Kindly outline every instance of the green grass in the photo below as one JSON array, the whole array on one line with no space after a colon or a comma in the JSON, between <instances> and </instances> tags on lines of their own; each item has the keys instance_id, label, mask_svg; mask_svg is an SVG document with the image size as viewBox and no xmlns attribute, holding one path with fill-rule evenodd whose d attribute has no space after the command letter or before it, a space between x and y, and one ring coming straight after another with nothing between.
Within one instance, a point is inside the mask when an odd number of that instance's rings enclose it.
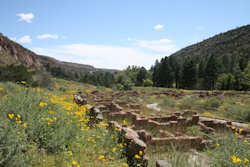
<instances>
[{"instance_id":1,"label":"green grass","mask_svg":"<svg viewBox=\"0 0 250 167\"><path fill-rule=\"evenodd\" d=\"M120 166L125 159L120 159L122 151L117 142L117 136L107 131L104 125L91 128L87 126L88 119L85 114L86 107L79 107L74 104L72 98L72 93L78 89L88 89L92 86L70 85L67 83L62 86L67 87L67 90L61 91L48 91L44 89L40 89L28 88L11 83L0 83L0 123L0 166L11 167L36 166L34 167L51 166L61 167L64 166L89 166L98 167L102 166L113 167ZM71 165L74 160L78 165ZM101 156L105 157L98 159Z\"/></svg>"},{"instance_id":2,"label":"green grass","mask_svg":"<svg viewBox=\"0 0 250 167\"><path fill-rule=\"evenodd\" d=\"M56 88L52 91L41 89L30 88L10 83L0 83L0 166L13 167L25 166L44 167L50 166L61 167L77 167L77 165L72 165L72 161L76 161L78 165L92 167L114 167L121 166L125 159L121 158L122 150L118 143L116 134L106 130L105 126L99 126L92 128L87 126L88 117L85 115L86 107L80 108L73 103L72 94L78 91L86 93L96 90L106 93L113 90L81 83L56 79L55 82ZM140 93L138 97L123 96L118 99L130 103L138 103L142 105L141 113L146 116L164 114L170 114L177 111L192 110L204 115L235 120L238 121L249 122L250 105L249 94L240 94L236 96L222 98L201 98L195 95L192 95L192 91L185 91L185 96L176 98L164 95L152 95L151 92L167 90L163 88L156 88L148 87L146 88L134 88ZM211 139L220 145L208 148L199 153L208 157L209 162L213 167L232 166L242 166L250 164L243 163L245 157L250 157L249 149L249 144L235 136L231 136L224 132L218 133L211 136L205 135L198 126L183 128L179 128L178 131L191 136L202 136L207 139ZM156 160L165 159L174 166L188 166L188 160L189 150L179 150L169 147L156 148L148 146L146 155L149 159L149 166L155 166ZM147 108L145 104L151 104L156 102L162 110L160 112ZM231 158L233 155L241 159L241 163L234 164ZM158 130L153 128L149 130L155 136L157 136ZM164 129L175 134L176 129ZM127 120L128 124L131 125L131 121ZM105 156L99 161L100 156Z\"/></svg>"}]
</instances>

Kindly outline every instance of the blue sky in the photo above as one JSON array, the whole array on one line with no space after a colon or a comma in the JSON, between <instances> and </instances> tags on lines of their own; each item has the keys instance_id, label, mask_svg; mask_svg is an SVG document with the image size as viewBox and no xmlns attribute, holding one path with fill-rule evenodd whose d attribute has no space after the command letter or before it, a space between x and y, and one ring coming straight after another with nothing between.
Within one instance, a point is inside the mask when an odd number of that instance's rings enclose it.
<instances>
[{"instance_id":1,"label":"blue sky","mask_svg":"<svg viewBox=\"0 0 250 167\"><path fill-rule=\"evenodd\" d=\"M155 60L169 55L182 48L195 43L222 32L248 24L250 24L250 0L145 0L1 0L0 9L0 31L6 36L37 53L53 57L60 60L93 65L100 68L110 68L123 69L130 65L135 65L144 66L148 68L153 64Z\"/></svg>"}]
</instances>

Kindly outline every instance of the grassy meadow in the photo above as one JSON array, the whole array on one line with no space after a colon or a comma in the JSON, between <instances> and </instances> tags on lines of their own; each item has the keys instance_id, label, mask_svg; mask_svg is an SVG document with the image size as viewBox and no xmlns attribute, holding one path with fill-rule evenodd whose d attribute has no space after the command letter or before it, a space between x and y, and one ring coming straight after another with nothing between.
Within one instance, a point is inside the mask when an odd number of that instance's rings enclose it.
<instances>
[{"instance_id":1,"label":"grassy meadow","mask_svg":"<svg viewBox=\"0 0 250 167\"><path fill-rule=\"evenodd\" d=\"M24 85L19 85L12 83L0 83L0 135L0 167L23 167L27 166L40 167L85 167L89 166L98 167L105 166L110 167L127 166L126 161L121 158L122 149L122 145L117 143L117 137L115 133L110 133L105 128L107 124L104 121L94 128L90 128L87 123L88 119L85 114L88 108L84 106L79 107L73 103L73 93L82 87L87 91L91 90L94 86L84 85L74 84L70 83L60 86L61 82L65 82L59 80L56 84L56 88L53 92L45 89L35 88L29 88Z\"/></svg>"},{"instance_id":2,"label":"grassy meadow","mask_svg":"<svg viewBox=\"0 0 250 167\"><path fill-rule=\"evenodd\" d=\"M115 132L111 132L106 129L107 122L102 122L93 128L88 125L88 118L86 115L87 106L77 106L73 101L73 94L79 91L87 93L97 90L104 92L112 91L111 89L59 79L55 79L55 88L51 90L39 88L31 88L26 86L26 83L21 84L9 83L0 83L0 167L27 167L31 166L36 167L128 167L126 160L122 153L124 146L117 142L118 137ZM131 97L124 96L119 99L125 101L129 98L133 98L133 101L142 105L141 114L147 116L151 115L168 114L178 111L183 111L187 109L197 111L200 115L240 121L250 123L250 99L249 94L243 93L236 96L220 98L215 97L207 98L201 98L188 93L193 92L184 90L187 95L177 98L164 95L151 95L151 91L160 91L166 89L158 88L139 88L135 88L139 93L139 97ZM214 133L207 136L214 144L210 148L203 150L197 152L206 158L206 163L213 167L250 167L250 141L240 139L240 130L235 129L236 134L227 132L219 133ZM146 154L149 160L149 167L155 167L155 160L164 159L169 161L173 167L181 167L192 166L193 162L189 162L190 150L179 150L174 147L163 147L165 148L148 147ZM187 129L185 133L192 136L204 135L199 128L195 126ZM162 111L157 111L147 108L145 104L157 103ZM202 166L198 161L196 166Z\"/></svg>"}]
</instances>

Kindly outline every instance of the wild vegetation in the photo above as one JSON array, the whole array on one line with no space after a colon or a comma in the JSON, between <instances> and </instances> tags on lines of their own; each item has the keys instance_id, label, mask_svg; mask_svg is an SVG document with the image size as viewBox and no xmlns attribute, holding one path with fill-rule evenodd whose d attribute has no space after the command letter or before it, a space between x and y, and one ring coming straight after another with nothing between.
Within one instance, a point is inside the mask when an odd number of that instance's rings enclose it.
<instances>
[{"instance_id":1,"label":"wild vegetation","mask_svg":"<svg viewBox=\"0 0 250 167\"><path fill-rule=\"evenodd\" d=\"M121 158L122 145L117 143L117 138L115 133L111 133L104 128L108 125L104 122L95 127L89 127L88 122L88 118L85 114L89 107L85 106L78 107L72 100L72 94L76 91L74 86L68 87L66 91L60 92L57 86L57 90L52 92L45 89L25 87L26 83L24 80L22 85L18 85L11 83L0 83L0 110L1 114L0 118L1 122L0 129L0 166L6 167L41 166L70 166L74 167L87 166L126 166L126 161ZM91 90L91 86L85 86L87 87Z\"/></svg>"},{"instance_id":2,"label":"wild vegetation","mask_svg":"<svg viewBox=\"0 0 250 167\"><path fill-rule=\"evenodd\" d=\"M116 133L112 133L106 129L107 124L103 122L94 127L89 126L86 114L88 107L84 106L79 107L73 101L73 94L79 91L87 94L97 90L103 93L113 91L110 89L63 80L56 79L54 92L46 89L27 87L28 83L24 82L20 85L8 82L0 83L0 113L1 111L0 151L1 157L0 162L0 166L74 166L99 166L128 166L126 160L123 155L123 146L118 141L118 137ZM163 88L149 88L138 87L139 96L132 101L143 104L141 114L146 116L150 114L165 114L181 110L189 109L198 111L202 115L206 116L221 117L228 119L241 120L249 123L247 114L249 114L249 99L247 94L221 98L198 98L189 91L185 91L186 95L180 98L177 98L165 95L150 95L156 91L163 91ZM241 140L236 136L224 137L230 135L224 133L217 137L209 136L215 142L214 147L204 150L200 153L207 157L208 161L213 166L232 166L236 165L241 166L245 166L249 165L250 147L249 142ZM175 166L183 166L189 164L188 150L179 150L173 147L160 150L157 148L148 148L146 154L149 159L149 166L155 166L155 161L161 159L166 159ZM192 127L187 129L187 134L194 136L204 135L198 127ZM145 104L159 103L161 110L160 112L147 108ZM127 102L130 97L125 96L120 99ZM238 104L235 108L231 108L237 103ZM130 124L129 119L126 124ZM90 103L95 104L89 100Z\"/></svg>"}]
</instances>

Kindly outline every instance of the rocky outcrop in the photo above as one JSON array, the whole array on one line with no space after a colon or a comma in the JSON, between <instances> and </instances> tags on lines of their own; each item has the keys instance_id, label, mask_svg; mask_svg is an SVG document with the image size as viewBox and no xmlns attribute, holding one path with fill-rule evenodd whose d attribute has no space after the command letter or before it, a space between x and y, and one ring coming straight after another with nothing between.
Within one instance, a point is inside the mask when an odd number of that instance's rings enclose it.
<instances>
[{"instance_id":1,"label":"rocky outcrop","mask_svg":"<svg viewBox=\"0 0 250 167\"><path fill-rule=\"evenodd\" d=\"M1 62L3 65L7 65L14 64L19 65L21 64L27 67L31 67L33 68L40 69L42 65L37 55L33 52L25 48L19 44L10 40L6 37L2 35L0 35L0 45L1 49L0 52Z\"/></svg>"},{"instance_id":2,"label":"rocky outcrop","mask_svg":"<svg viewBox=\"0 0 250 167\"><path fill-rule=\"evenodd\" d=\"M73 95L74 97L74 102L78 105L80 106L88 104L87 103L87 99L83 96L81 92L79 92Z\"/></svg>"}]
</instances>

